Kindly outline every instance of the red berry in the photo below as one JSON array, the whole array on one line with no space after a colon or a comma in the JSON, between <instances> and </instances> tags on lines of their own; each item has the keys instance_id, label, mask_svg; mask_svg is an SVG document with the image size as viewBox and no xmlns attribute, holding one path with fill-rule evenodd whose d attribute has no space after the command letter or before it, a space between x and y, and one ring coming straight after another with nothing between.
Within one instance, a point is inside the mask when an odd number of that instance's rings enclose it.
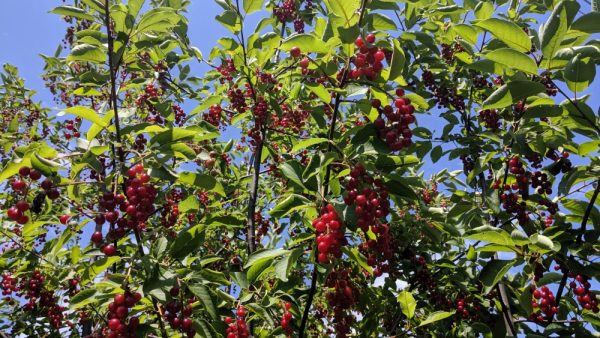
<instances>
[{"instance_id":1,"label":"red berry","mask_svg":"<svg viewBox=\"0 0 600 338\"><path fill-rule=\"evenodd\" d=\"M60 223L64 225L64 224L68 224L67 223L70 218L70 216L68 215L61 215L59 219Z\"/></svg>"},{"instance_id":2,"label":"red berry","mask_svg":"<svg viewBox=\"0 0 600 338\"><path fill-rule=\"evenodd\" d=\"M23 215L21 211L19 211L16 207L12 207L7 210L7 215L10 219L15 220L16 220L22 216Z\"/></svg>"},{"instance_id":3,"label":"red berry","mask_svg":"<svg viewBox=\"0 0 600 338\"><path fill-rule=\"evenodd\" d=\"M110 330L117 331L121 325L121 323L119 319L115 318L111 319L110 319L108 323L108 326Z\"/></svg>"},{"instance_id":4,"label":"red berry","mask_svg":"<svg viewBox=\"0 0 600 338\"><path fill-rule=\"evenodd\" d=\"M299 66L304 69L308 68L309 64L309 59L306 57L305 57L300 61L299 62Z\"/></svg>"},{"instance_id":5,"label":"red berry","mask_svg":"<svg viewBox=\"0 0 600 338\"><path fill-rule=\"evenodd\" d=\"M42 175L41 172L35 169L31 169L30 173L29 175L31 179L35 181L36 180L40 179Z\"/></svg>"},{"instance_id":6,"label":"red berry","mask_svg":"<svg viewBox=\"0 0 600 338\"><path fill-rule=\"evenodd\" d=\"M29 209L29 205L25 200L21 200L17 202L15 206L19 211L24 212L28 210Z\"/></svg>"},{"instance_id":7,"label":"red berry","mask_svg":"<svg viewBox=\"0 0 600 338\"><path fill-rule=\"evenodd\" d=\"M118 305L121 305L125 303L125 295L121 294L118 294L114 296L114 303Z\"/></svg>"},{"instance_id":8,"label":"red berry","mask_svg":"<svg viewBox=\"0 0 600 338\"><path fill-rule=\"evenodd\" d=\"M12 180L11 186L13 190L17 191L21 191L25 189L26 187L26 183L23 181L18 179L13 181Z\"/></svg>"},{"instance_id":9,"label":"red berry","mask_svg":"<svg viewBox=\"0 0 600 338\"><path fill-rule=\"evenodd\" d=\"M241 318L245 316L246 314L245 308L244 307L240 305L240 307L239 305L236 311L236 315Z\"/></svg>"},{"instance_id":10,"label":"red berry","mask_svg":"<svg viewBox=\"0 0 600 338\"><path fill-rule=\"evenodd\" d=\"M371 44L374 43L376 38L374 34L371 33L366 36L366 41Z\"/></svg>"},{"instance_id":11,"label":"red berry","mask_svg":"<svg viewBox=\"0 0 600 338\"><path fill-rule=\"evenodd\" d=\"M103 253L107 256L111 256L115 255L117 250L115 246L111 244L107 244L103 249Z\"/></svg>"},{"instance_id":12,"label":"red berry","mask_svg":"<svg viewBox=\"0 0 600 338\"><path fill-rule=\"evenodd\" d=\"M91 241L96 244L100 243L102 241L103 237L102 233L99 231L97 231L93 233L91 237Z\"/></svg>"},{"instance_id":13,"label":"red berry","mask_svg":"<svg viewBox=\"0 0 600 338\"><path fill-rule=\"evenodd\" d=\"M29 176L31 169L29 167L25 166L24 166L19 169L19 174L24 177Z\"/></svg>"},{"instance_id":14,"label":"red berry","mask_svg":"<svg viewBox=\"0 0 600 338\"><path fill-rule=\"evenodd\" d=\"M296 58L300 57L301 53L301 49L299 47L295 46L293 47L292 47L290 51L290 55L295 58Z\"/></svg>"}]
</instances>

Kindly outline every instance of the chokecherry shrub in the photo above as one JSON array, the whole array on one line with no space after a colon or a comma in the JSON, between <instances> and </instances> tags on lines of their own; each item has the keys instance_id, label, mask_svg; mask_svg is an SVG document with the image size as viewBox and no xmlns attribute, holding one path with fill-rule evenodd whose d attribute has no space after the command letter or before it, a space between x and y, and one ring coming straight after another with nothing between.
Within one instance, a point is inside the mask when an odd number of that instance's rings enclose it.
<instances>
[{"instance_id":1,"label":"chokecherry shrub","mask_svg":"<svg viewBox=\"0 0 600 338\"><path fill-rule=\"evenodd\" d=\"M267 0L216 0L217 13L198 12L189 0L62 0L50 11L59 16L66 32L55 54L43 56L42 90L51 100L42 102L11 64L0 70L0 332L12 337L420 337L591 336L600 330L598 240L600 233L600 129L596 67L600 62L598 1L513 1ZM212 36L212 25L222 25L227 36ZM204 51L193 46L201 42L215 46Z\"/></svg>"}]
</instances>

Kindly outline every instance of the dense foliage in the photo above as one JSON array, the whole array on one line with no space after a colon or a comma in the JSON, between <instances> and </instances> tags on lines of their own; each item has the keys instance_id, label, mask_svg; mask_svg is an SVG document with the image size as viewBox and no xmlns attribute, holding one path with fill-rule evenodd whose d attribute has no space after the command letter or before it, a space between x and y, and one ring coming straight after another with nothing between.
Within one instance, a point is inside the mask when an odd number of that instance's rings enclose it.
<instances>
[{"instance_id":1,"label":"dense foliage","mask_svg":"<svg viewBox=\"0 0 600 338\"><path fill-rule=\"evenodd\" d=\"M52 9L68 23L66 35L55 55L45 57L44 81L56 102L38 102L12 65L4 65L0 90L0 178L2 297L0 305L0 328L6 333L36 337L264 337L517 336L590 336L600 328L598 300L600 213L599 111L589 103L600 53L600 13L577 1L523 0L517 1L345 0L215 0L224 10L215 19L231 32L205 56L188 39L187 0L73 0ZM433 172L434 164L463 170ZM259 24L249 28L248 15Z\"/></svg>"}]
</instances>

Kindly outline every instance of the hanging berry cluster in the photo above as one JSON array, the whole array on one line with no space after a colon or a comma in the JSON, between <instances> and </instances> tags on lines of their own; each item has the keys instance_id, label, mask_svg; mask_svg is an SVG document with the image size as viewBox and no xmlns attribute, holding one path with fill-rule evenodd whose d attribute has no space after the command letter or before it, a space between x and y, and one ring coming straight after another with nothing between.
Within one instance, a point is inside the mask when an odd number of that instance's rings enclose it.
<instances>
[{"instance_id":1,"label":"hanging berry cluster","mask_svg":"<svg viewBox=\"0 0 600 338\"><path fill-rule=\"evenodd\" d=\"M558 308L556 302L555 297L553 293L547 286L543 286L539 289L532 285L531 287L532 291L533 298L531 302L532 308L534 310L529 319L538 322L544 322L544 317L549 318L558 313Z\"/></svg>"},{"instance_id":2,"label":"hanging berry cluster","mask_svg":"<svg viewBox=\"0 0 600 338\"><path fill-rule=\"evenodd\" d=\"M186 334L190 338L195 336L196 332L193 327L193 323L191 316L193 311L192 304L196 301L194 297L188 297L185 303L183 305L178 299L182 297L180 287L175 286L169 290L170 295L175 299L166 304L165 308L166 308L165 318L172 328Z\"/></svg>"},{"instance_id":3,"label":"hanging berry cluster","mask_svg":"<svg viewBox=\"0 0 600 338\"><path fill-rule=\"evenodd\" d=\"M313 220L312 224L315 229L317 234L316 241L318 253L317 259L319 263L324 264L329 263L334 258L338 259L342 256L341 246L348 244L344 235L342 220L339 217L333 205L329 204L321 209L321 216L314 220Z\"/></svg>"},{"instance_id":4,"label":"hanging berry cluster","mask_svg":"<svg viewBox=\"0 0 600 338\"><path fill-rule=\"evenodd\" d=\"M64 123L64 127L66 130L64 131L64 135L65 139L69 140L73 137L78 138L81 136L79 131L78 126L81 122L81 118L76 116L75 120L66 120Z\"/></svg>"},{"instance_id":5,"label":"hanging berry cluster","mask_svg":"<svg viewBox=\"0 0 600 338\"><path fill-rule=\"evenodd\" d=\"M590 310L594 313L599 313L600 311L596 294L590 290L591 284L586 276L578 274L575 277L573 281L571 281L569 285L575 295L578 302L585 310Z\"/></svg>"},{"instance_id":6,"label":"hanging berry cluster","mask_svg":"<svg viewBox=\"0 0 600 338\"><path fill-rule=\"evenodd\" d=\"M245 308L241 305L239 305L236 311L236 318L231 317L227 317L223 320L228 326L226 333L227 333L227 338L245 338L250 337L250 333L247 325L245 320L246 312Z\"/></svg>"},{"instance_id":7,"label":"hanging berry cluster","mask_svg":"<svg viewBox=\"0 0 600 338\"><path fill-rule=\"evenodd\" d=\"M398 151L412 145L412 131L409 126L416 121L414 114L415 108L411 103L410 99L404 97L404 90L400 88L395 91L398 97L394 102L394 107L387 105L382 108L380 100L376 99L372 100L372 106L378 110L380 115L374 122L377 134L387 144L391 151Z\"/></svg>"},{"instance_id":8,"label":"hanging berry cluster","mask_svg":"<svg viewBox=\"0 0 600 338\"><path fill-rule=\"evenodd\" d=\"M293 332L293 328L290 326L291 320L292 322L293 317L292 313L290 311L292 304L288 302L284 304L284 312L283 316L281 320L281 326L288 336L291 336Z\"/></svg>"},{"instance_id":9,"label":"hanging berry cluster","mask_svg":"<svg viewBox=\"0 0 600 338\"><path fill-rule=\"evenodd\" d=\"M130 314L130 309L136 305L140 301L142 297L140 293L132 293L128 290L124 293L115 295L112 302L108 304L108 326L109 332L106 337L111 338L115 338L126 337L131 338L136 337L136 331L140 321L139 317L132 317L128 318Z\"/></svg>"},{"instance_id":10,"label":"hanging berry cluster","mask_svg":"<svg viewBox=\"0 0 600 338\"><path fill-rule=\"evenodd\" d=\"M326 298L329 305L333 311L333 320L335 328L336 336L340 338L347 337L355 320L355 316L349 311L354 304L357 298L357 291L351 281L352 271L348 268L343 268L338 270L334 270L330 272L326 279L325 284L329 291L326 294Z\"/></svg>"},{"instance_id":11,"label":"hanging berry cluster","mask_svg":"<svg viewBox=\"0 0 600 338\"><path fill-rule=\"evenodd\" d=\"M167 195L165 199L166 203L162 206L161 215L161 222L162 226L166 228L170 228L177 224L179 217L179 202L183 199L183 194L181 190L177 189L172 189Z\"/></svg>"},{"instance_id":12,"label":"hanging berry cluster","mask_svg":"<svg viewBox=\"0 0 600 338\"><path fill-rule=\"evenodd\" d=\"M38 213L41 211L41 205L45 196L52 200L54 200L60 197L60 193L51 180L47 178L39 184L43 191L43 193L39 193L31 205L27 200L27 196L34 182L38 181L42 177L42 173L37 170L24 166L19 169L19 175L20 177L12 179L10 186L15 193L21 196L14 206L9 208L7 211L8 218L19 224L24 224L29 221L29 217L25 214L30 208L33 212ZM28 178L30 182L26 182Z\"/></svg>"},{"instance_id":13,"label":"hanging berry cluster","mask_svg":"<svg viewBox=\"0 0 600 338\"><path fill-rule=\"evenodd\" d=\"M352 57L352 63L354 64L355 68L350 71L350 77L354 79L358 79L364 76L367 80L373 80L380 74L384 67L383 62L387 57L391 58L391 53L374 45L376 38L374 34L368 34L364 39L360 36L355 39L355 44L358 49L357 54ZM341 81L341 73L338 73L338 81Z\"/></svg>"}]
</instances>

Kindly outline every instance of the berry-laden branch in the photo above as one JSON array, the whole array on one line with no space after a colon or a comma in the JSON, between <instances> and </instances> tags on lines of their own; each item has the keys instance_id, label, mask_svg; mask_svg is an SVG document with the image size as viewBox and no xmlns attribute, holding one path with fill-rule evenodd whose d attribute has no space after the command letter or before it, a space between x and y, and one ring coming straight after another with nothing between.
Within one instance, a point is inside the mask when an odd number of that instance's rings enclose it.
<instances>
[{"instance_id":1,"label":"berry-laden branch","mask_svg":"<svg viewBox=\"0 0 600 338\"><path fill-rule=\"evenodd\" d=\"M305 337L306 326L316 291L318 280L318 272L316 254L315 255L315 261L313 264L313 270L311 274L311 284L306 304L303 313L299 330L299 337L301 338ZM339 113L339 109L342 98L340 93L336 93L334 107L330 128L328 134L328 151L332 151L334 142L334 137L337 119ZM325 200L328 193L331 173L331 164L329 164L326 169L326 174L324 179L322 199ZM350 63L348 62L343 71L339 87L341 88L344 86L347 79L350 67ZM360 16L358 26L360 27L367 6L368 0L363 0L360 10Z\"/></svg>"},{"instance_id":2,"label":"berry-laden branch","mask_svg":"<svg viewBox=\"0 0 600 338\"><path fill-rule=\"evenodd\" d=\"M110 0L104 0L104 21L107 33L108 57L108 66L110 78L110 104L112 107L114 113L113 122L114 120L117 152L121 167L125 164L125 155L122 146L122 142L119 115L118 114L118 108L116 88L116 75L119 68L113 65L114 43L111 26L110 11ZM167 338L168 336L165 328L157 301L151 296L154 310L156 314L162 337ZM138 250L138 254L143 258L145 255L141 242L141 237L137 227L135 227L134 232ZM115 166L116 173L117 177L120 173L120 170ZM113 156L115 155L113 151Z\"/></svg>"},{"instance_id":3,"label":"berry-laden branch","mask_svg":"<svg viewBox=\"0 0 600 338\"><path fill-rule=\"evenodd\" d=\"M596 187L590 200L583 216L579 233L576 239L577 246L578 245L582 244L582 240L584 235L586 231L587 223L594 207L595 202L597 198L600 193L600 180L597 180ZM566 285L567 279L570 271L564 262L560 266L563 273L559 286L557 290L556 299L556 305L560 304L563 292ZM553 314L548 320L549 323L553 323L554 315ZM570 258L574 258L572 254Z\"/></svg>"}]
</instances>

